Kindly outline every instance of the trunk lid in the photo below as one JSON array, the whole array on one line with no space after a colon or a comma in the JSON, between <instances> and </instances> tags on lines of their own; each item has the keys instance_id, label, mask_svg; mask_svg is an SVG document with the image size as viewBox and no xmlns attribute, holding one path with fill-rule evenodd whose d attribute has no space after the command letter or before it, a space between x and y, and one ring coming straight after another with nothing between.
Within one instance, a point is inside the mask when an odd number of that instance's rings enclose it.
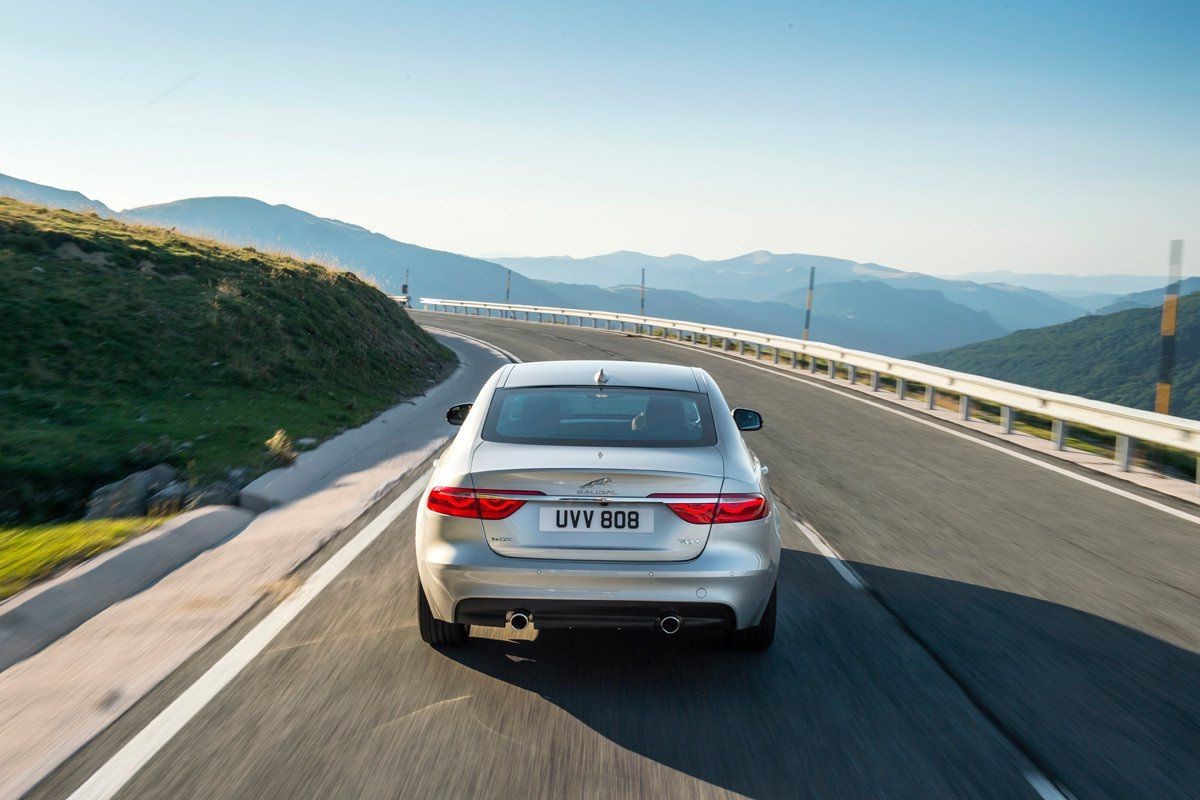
<instances>
[{"instance_id":1,"label":"trunk lid","mask_svg":"<svg viewBox=\"0 0 1200 800\"><path fill-rule=\"evenodd\" d=\"M677 561L695 558L706 546L710 525L685 522L661 501L647 497L652 494L663 493L718 496L723 482L723 458L717 447L650 448L525 445L482 441L471 456L472 483L477 490L540 491L543 496L528 496L524 505L506 519L482 521L489 546L500 555L527 558L636 561Z\"/></svg>"}]
</instances>

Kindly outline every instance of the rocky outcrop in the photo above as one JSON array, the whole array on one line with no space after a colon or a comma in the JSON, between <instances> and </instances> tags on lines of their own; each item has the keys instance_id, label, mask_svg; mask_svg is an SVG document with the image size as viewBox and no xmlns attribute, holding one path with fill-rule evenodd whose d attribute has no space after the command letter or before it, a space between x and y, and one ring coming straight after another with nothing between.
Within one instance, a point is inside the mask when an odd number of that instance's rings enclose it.
<instances>
[{"instance_id":1,"label":"rocky outcrop","mask_svg":"<svg viewBox=\"0 0 1200 800\"><path fill-rule=\"evenodd\" d=\"M149 469L137 472L119 481L102 486L94 491L87 504L84 519L114 518L143 516L147 513L149 500L177 479L179 473L168 464L159 464Z\"/></svg>"},{"instance_id":2,"label":"rocky outcrop","mask_svg":"<svg viewBox=\"0 0 1200 800\"><path fill-rule=\"evenodd\" d=\"M236 505L238 501L239 487L228 481L222 480L188 493L184 501L183 509L188 510L213 505Z\"/></svg>"}]
</instances>

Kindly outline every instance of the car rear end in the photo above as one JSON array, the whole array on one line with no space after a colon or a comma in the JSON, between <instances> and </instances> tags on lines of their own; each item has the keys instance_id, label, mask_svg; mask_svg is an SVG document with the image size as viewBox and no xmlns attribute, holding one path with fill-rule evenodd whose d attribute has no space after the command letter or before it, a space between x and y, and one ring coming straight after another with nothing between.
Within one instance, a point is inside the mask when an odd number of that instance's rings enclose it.
<instances>
[{"instance_id":1,"label":"car rear end","mask_svg":"<svg viewBox=\"0 0 1200 800\"><path fill-rule=\"evenodd\" d=\"M434 473L418 523L420 577L435 617L463 625L562 627L658 627L672 633L682 627L743 628L758 621L771 594L780 555L777 517L720 393L702 371L678 367L648 371L617 363L594 370L590 365L503 375L483 391L464 428Z\"/></svg>"}]
</instances>

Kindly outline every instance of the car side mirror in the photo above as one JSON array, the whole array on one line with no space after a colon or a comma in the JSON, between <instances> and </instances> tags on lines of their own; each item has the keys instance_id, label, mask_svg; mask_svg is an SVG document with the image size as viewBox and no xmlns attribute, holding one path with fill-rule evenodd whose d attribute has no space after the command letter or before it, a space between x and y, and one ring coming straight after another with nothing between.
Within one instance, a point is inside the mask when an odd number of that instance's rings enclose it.
<instances>
[{"instance_id":1,"label":"car side mirror","mask_svg":"<svg viewBox=\"0 0 1200 800\"><path fill-rule=\"evenodd\" d=\"M738 429L744 431L752 431L761 429L763 425L763 416L758 412L750 409L740 408L736 408L732 410L732 416Z\"/></svg>"},{"instance_id":2,"label":"car side mirror","mask_svg":"<svg viewBox=\"0 0 1200 800\"><path fill-rule=\"evenodd\" d=\"M449 424L456 426L461 426L466 419L472 407L472 403L464 403L452 406L446 413L446 419Z\"/></svg>"}]
</instances>

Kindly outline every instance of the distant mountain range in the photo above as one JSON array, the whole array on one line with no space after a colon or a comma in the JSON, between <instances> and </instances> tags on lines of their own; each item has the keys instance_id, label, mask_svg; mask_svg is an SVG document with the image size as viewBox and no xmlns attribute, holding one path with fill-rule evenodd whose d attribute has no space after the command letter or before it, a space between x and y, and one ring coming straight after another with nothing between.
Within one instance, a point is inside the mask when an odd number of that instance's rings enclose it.
<instances>
[{"instance_id":1,"label":"distant mountain range","mask_svg":"<svg viewBox=\"0 0 1200 800\"><path fill-rule=\"evenodd\" d=\"M1016 332L1002 337L940 352L928 353L915 357L923 362L1012 382L1152 410L1159 362L1160 342L1159 332L1160 312L1159 308L1136 308L1103 315L1094 315L1046 328ZM1178 315L1173 414L1200 420L1200 292L1181 297Z\"/></svg>"},{"instance_id":2,"label":"distant mountain range","mask_svg":"<svg viewBox=\"0 0 1200 800\"><path fill-rule=\"evenodd\" d=\"M781 254L759 251L724 260L706 261L688 255L652 256L634 252L622 251L588 258L554 257L497 258L497 262L535 278L560 282L586 282L605 286L639 282L641 267L649 268L648 281L652 286L693 291L706 296L750 300L791 300L807 289L810 268L815 266L817 286L832 283L880 281L905 289L940 291L947 299L990 316L1005 331L1058 323L1084 315L1086 310L1039 291L1007 284L985 284L912 273L881 265L807 254Z\"/></svg>"},{"instance_id":3,"label":"distant mountain range","mask_svg":"<svg viewBox=\"0 0 1200 800\"><path fill-rule=\"evenodd\" d=\"M912 353L928 349L932 343L953 341L963 343L1001 335L1006 332L986 315L950 301L936 291L898 289L884 283L867 281L820 285L820 302L811 320L815 337L847 347L888 354ZM698 320L732 328L801 337L804 325L803 296L797 298L799 305L789 301L759 301L709 298L678 289L646 289L646 313L669 319ZM544 287L565 299L565 306L638 314L641 287L629 285L605 288L589 285L543 282ZM913 324L913 319L920 319L922 324Z\"/></svg>"},{"instance_id":4,"label":"distant mountain range","mask_svg":"<svg viewBox=\"0 0 1200 800\"><path fill-rule=\"evenodd\" d=\"M411 295L498 301L505 299L506 267L512 269L510 295L512 302L635 312L641 268L648 268L647 314L799 336L810 267L817 267L812 339L893 355L944 349L999 336L1011 331L1063 322L1086 314L1086 309L1039 290L1009 283L983 282L935 277L875 264L801 253L781 254L759 251L715 262L681 254L656 257L628 250L582 259L563 256L479 259L401 242L352 224L245 197L206 197L116 211L81 194L0 175L0 194L36 203L170 228L232 244L286 253L353 270L373 280L388 293L398 293L408 272Z\"/></svg>"}]
</instances>

